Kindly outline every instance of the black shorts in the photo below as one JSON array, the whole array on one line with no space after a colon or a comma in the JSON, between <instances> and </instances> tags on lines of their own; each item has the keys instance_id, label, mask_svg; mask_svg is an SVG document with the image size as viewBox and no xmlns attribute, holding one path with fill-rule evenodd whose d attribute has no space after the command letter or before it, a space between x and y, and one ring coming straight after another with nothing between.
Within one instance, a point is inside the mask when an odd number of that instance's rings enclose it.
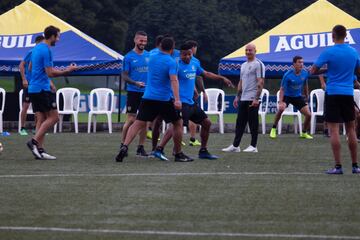
<instances>
[{"instance_id":1,"label":"black shorts","mask_svg":"<svg viewBox=\"0 0 360 240\"><path fill-rule=\"evenodd\" d=\"M325 98L325 107L324 111L325 119L326 122L334 123L338 123L354 121L355 119L355 105L353 96L347 95L327 95L326 93Z\"/></svg>"},{"instance_id":2,"label":"black shorts","mask_svg":"<svg viewBox=\"0 0 360 240\"><path fill-rule=\"evenodd\" d=\"M24 103L30 103L30 99L28 91L28 88L23 88L23 92L22 101Z\"/></svg>"},{"instance_id":3,"label":"black shorts","mask_svg":"<svg viewBox=\"0 0 360 240\"><path fill-rule=\"evenodd\" d=\"M207 116L206 114L197 104L191 105L184 103L183 102L181 111L182 113L183 125L187 127L188 127L189 120L197 124L201 123L203 120L207 118Z\"/></svg>"},{"instance_id":4,"label":"black shorts","mask_svg":"<svg viewBox=\"0 0 360 240\"><path fill-rule=\"evenodd\" d=\"M56 94L52 92L48 91L42 91L38 93L29 93L31 104L32 102L33 111L36 112L48 112L52 110L56 110L57 108L56 98Z\"/></svg>"},{"instance_id":5,"label":"black shorts","mask_svg":"<svg viewBox=\"0 0 360 240\"><path fill-rule=\"evenodd\" d=\"M127 100L126 104L127 108L127 113L136 114L139 108L142 97L144 93L143 92L139 92L129 91L127 93Z\"/></svg>"},{"instance_id":6,"label":"black shorts","mask_svg":"<svg viewBox=\"0 0 360 240\"><path fill-rule=\"evenodd\" d=\"M151 122L159 115L164 119L166 123L173 122L177 121L177 120L181 119L179 112L177 111L176 110L174 106L173 101L161 101L145 99L142 99L140 104L138 113L137 118L137 120L146 121L151 121Z\"/></svg>"},{"instance_id":7,"label":"black shorts","mask_svg":"<svg viewBox=\"0 0 360 240\"><path fill-rule=\"evenodd\" d=\"M303 97L294 97L284 96L284 101L286 104L287 107L290 103L291 104L298 110L301 110L303 107L307 105L308 104L304 101Z\"/></svg>"}]
</instances>

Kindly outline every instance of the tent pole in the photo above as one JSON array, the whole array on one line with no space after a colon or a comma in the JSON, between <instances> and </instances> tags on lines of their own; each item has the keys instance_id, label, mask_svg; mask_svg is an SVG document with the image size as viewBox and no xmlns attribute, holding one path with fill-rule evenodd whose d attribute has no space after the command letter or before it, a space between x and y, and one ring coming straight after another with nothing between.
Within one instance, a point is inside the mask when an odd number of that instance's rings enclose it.
<instances>
[{"instance_id":1,"label":"tent pole","mask_svg":"<svg viewBox=\"0 0 360 240\"><path fill-rule=\"evenodd\" d=\"M118 95L119 93L118 102L118 123L122 122L121 121L121 84L122 86L121 81L121 73L119 76L119 84Z\"/></svg>"}]
</instances>

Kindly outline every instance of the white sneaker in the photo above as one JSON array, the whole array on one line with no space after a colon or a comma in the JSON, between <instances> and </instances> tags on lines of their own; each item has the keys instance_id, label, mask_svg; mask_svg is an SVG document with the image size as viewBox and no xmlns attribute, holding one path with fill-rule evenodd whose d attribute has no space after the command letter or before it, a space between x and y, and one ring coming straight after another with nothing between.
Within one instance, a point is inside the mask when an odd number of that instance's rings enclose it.
<instances>
[{"instance_id":1,"label":"white sneaker","mask_svg":"<svg viewBox=\"0 0 360 240\"><path fill-rule=\"evenodd\" d=\"M47 160L56 160L56 157L49 154L45 152L42 152L41 154L42 158L40 159Z\"/></svg>"},{"instance_id":2,"label":"white sneaker","mask_svg":"<svg viewBox=\"0 0 360 240\"><path fill-rule=\"evenodd\" d=\"M254 147L250 145L251 146L247 147L244 151L243 149L243 152L250 152L257 153L258 151L257 147Z\"/></svg>"},{"instance_id":3,"label":"white sneaker","mask_svg":"<svg viewBox=\"0 0 360 240\"><path fill-rule=\"evenodd\" d=\"M240 152L240 150L241 152L240 147L235 147L232 145L228 146L230 147L224 148L221 150L224 152Z\"/></svg>"}]
</instances>

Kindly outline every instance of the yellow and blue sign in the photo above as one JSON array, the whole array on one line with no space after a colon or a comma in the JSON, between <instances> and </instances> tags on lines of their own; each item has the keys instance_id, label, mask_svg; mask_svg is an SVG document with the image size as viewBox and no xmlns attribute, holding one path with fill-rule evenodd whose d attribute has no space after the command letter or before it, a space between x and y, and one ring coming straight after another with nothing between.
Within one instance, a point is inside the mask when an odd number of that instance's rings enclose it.
<instances>
[{"instance_id":1,"label":"yellow and blue sign","mask_svg":"<svg viewBox=\"0 0 360 240\"><path fill-rule=\"evenodd\" d=\"M35 46L35 40L36 36L43 34L44 29L51 24L61 29L60 41L52 48L55 68L62 69L72 63L76 63L80 67L79 71L74 72L74 75L116 75L121 72L123 56L87 35L60 19L45 10L31 1L27 1L0 16L0 75L12 75L18 72L18 67L19 63L30 49Z\"/></svg>"},{"instance_id":2,"label":"yellow and blue sign","mask_svg":"<svg viewBox=\"0 0 360 240\"><path fill-rule=\"evenodd\" d=\"M267 76L280 76L292 67L292 58L298 54L304 58L305 65L308 69L324 49L334 45L332 38L331 31L334 26L340 24L344 25L348 30L347 38L344 40L360 53L360 21L325 0L319 0L308 7L251 42L255 44L257 48L257 57L264 62ZM219 69L220 74L227 75L239 75L242 63L246 61L245 52L245 45L239 49L220 60Z\"/></svg>"}]
</instances>

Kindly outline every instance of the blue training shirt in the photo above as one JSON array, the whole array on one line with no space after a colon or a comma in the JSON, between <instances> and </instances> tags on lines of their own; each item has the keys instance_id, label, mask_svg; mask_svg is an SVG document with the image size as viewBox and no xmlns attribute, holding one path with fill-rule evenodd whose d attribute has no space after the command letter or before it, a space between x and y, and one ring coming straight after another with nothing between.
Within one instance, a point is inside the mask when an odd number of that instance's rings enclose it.
<instances>
[{"instance_id":1,"label":"blue training shirt","mask_svg":"<svg viewBox=\"0 0 360 240\"><path fill-rule=\"evenodd\" d=\"M149 56L150 56L148 51L145 51L141 54L136 53L134 50L132 50L124 56L124 67L123 71L129 72L128 73L130 78L135 81L138 82L142 82L146 84L147 80L148 68ZM129 91L138 92L142 92L146 91L144 87L138 87L134 85L130 84L127 84L127 86L126 90Z\"/></svg>"},{"instance_id":2,"label":"blue training shirt","mask_svg":"<svg viewBox=\"0 0 360 240\"><path fill-rule=\"evenodd\" d=\"M354 48L347 44L337 44L332 47L325 50L319 57L314 64L316 67L321 68L325 64L327 64L327 80L326 93L329 95L353 95L353 89L354 73L355 69L360 66L359 60L359 56Z\"/></svg>"},{"instance_id":3,"label":"blue training shirt","mask_svg":"<svg viewBox=\"0 0 360 240\"><path fill-rule=\"evenodd\" d=\"M177 75L177 65L174 59L168 54L161 52L150 56L148 67L148 77L147 84L143 98L145 99L163 101L169 101L172 95L172 91L170 79L170 75Z\"/></svg>"},{"instance_id":4,"label":"blue training shirt","mask_svg":"<svg viewBox=\"0 0 360 240\"><path fill-rule=\"evenodd\" d=\"M187 64L181 60L179 62L178 76L179 84L179 93L181 102L193 105L194 103L193 99L195 86L196 76L197 76L201 75L204 71L202 67L200 66L200 62L197 60L192 58L189 64Z\"/></svg>"},{"instance_id":5,"label":"blue training shirt","mask_svg":"<svg viewBox=\"0 0 360 240\"><path fill-rule=\"evenodd\" d=\"M151 55L149 56L156 54L160 52L160 49L159 48L155 48L151 50L150 50L149 54Z\"/></svg>"},{"instance_id":6,"label":"blue training shirt","mask_svg":"<svg viewBox=\"0 0 360 240\"><path fill-rule=\"evenodd\" d=\"M31 76L31 71L29 69L29 65L31 61L32 50L30 50L26 55L23 60L25 62L24 66L25 70L25 76L28 82L29 80L30 82Z\"/></svg>"},{"instance_id":7,"label":"blue training shirt","mask_svg":"<svg viewBox=\"0 0 360 240\"><path fill-rule=\"evenodd\" d=\"M46 91L50 91L50 79L47 75L45 69L45 68L49 67L53 67L53 56L51 51L47 44L43 43L40 43L34 47L32 51L31 58L32 65L31 74L31 80L29 81L29 85L28 89L29 93L38 93L42 91L42 90Z\"/></svg>"},{"instance_id":8,"label":"blue training shirt","mask_svg":"<svg viewBox=\"0 0 360 240\"><path fill-rule=\"evenodd\" d=\"M281 87L285 88L284 89L284 96L293 97L301 97L304 84L307 82L309 76L309 72L303 69L301 70L299 75L296 75L296 73L294 69L292 69L285 73L281 82Z\"/></svg>"}]
</instances>

